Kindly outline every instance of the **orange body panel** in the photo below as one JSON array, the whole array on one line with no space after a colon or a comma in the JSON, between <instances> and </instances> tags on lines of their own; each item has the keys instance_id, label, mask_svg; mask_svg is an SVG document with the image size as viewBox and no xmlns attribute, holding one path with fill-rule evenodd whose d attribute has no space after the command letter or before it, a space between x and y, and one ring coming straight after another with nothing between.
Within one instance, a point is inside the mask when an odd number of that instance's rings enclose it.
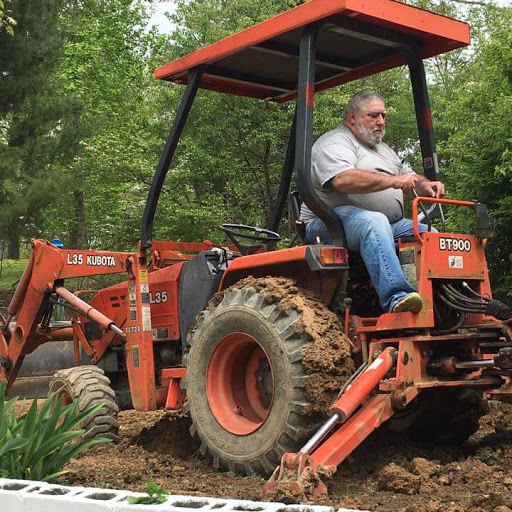
<instances>
[{"instance_id":1,"label":"orange body panel","mask_svg":"<svg viewBox=\"0 0 512 512\"><path fill-rule=\"evenodd\" d=\"M179 280L185 261L166 267L148 273L149 293L149 303L151 307L151 323L155 341L161 341L180 340L178 309L178 302ZM122 320L116 321L116 325L123 326L126 319L126 300L128 293L128 281L100 290L90 302L93 306L102 311L112 319L120 313Z\"/></svg>"},{"instance_id":2,"label":"orange body panel","mask_svg":"<svg viewBox=\"0 0 512 512\"><path fill-rule=\"evenodd\" d=\"M154 364L154 354L152 334L149 288L149 283L145 250L131 257L129 271L130 279L128 283L128 313L124 329L126 340L125 348L127 369L133 407L137 410L155 410L157 406L157 395Z\"/></svg>"},{"instance_id":3,"label":"orange body panel","mask_svg":"<svg viewBox=\"0 0 512 512\"><path fill-rule=\"evenodd\" d=\"M409 312L389 314L383 314L378 318L375 326L369 325L361 329L362 332L369 332L402 329L406 327L415 328L434 328L434 318L433 279L446 279L465 280L472 283L475 290L482 295L492 297L491 292L484 249L486 245L474 235L462 235L430 232L421 235L421 243L417 241L409 242L400 242L400 249L411 249L415 251L417 268L418 290L424 301L424 307L418 315ZM470 315L474 323L479 323L486 317L483 315Z\"/></svg>"}]
</instances>

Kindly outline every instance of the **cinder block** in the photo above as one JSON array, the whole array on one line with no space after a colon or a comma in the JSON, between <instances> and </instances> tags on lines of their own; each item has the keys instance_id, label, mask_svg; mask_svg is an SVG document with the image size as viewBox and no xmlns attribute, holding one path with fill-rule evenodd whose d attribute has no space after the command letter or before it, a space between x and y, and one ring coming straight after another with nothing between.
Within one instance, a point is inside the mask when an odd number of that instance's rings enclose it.
<instances>
[{"instance_id":1,"label":"cinder block","mask_svg":"<svg viewBox=\"0 0 512 512\"><path fill-rule=\"evenodd\" d=\"M19 480L0 479L0 510L11 512L25 512L25 505L23 497L25 491L35 487L31 482Z\"/></svg>"},{"instance_id":2,"label":"cinder block","mask_svg":"<svg viewBox=\"0 0 512 512\"><path fill-rule=\"evenodd\" d=\"M25 505L23 499L20 494L13 491L8 491L0 490L0 510L4 511L13 512L25 512Z\"/></svg>"},{"instance_id":3,"label":"cinder block","mask_svg":"<svg viewBox=\"0 0 512 512\"><path fill-rule=\"evenodd\" d=\"M333 507L314 505L286 505L282 503L268 502L258 502L242 500L188 496L167 495L165 503L154 505L131 505L126 498L130 496L145 496L145 494L119 490L89 488L66 486L37 482L18 480L0 479L0 511L5 512L169 512L322 512L334 512ZM371 512L369 511L357 511L353 509L340 508L335 512Z\"/></svg>"},{"instance_id":4,"label":"cinder block","mask_svg":"<svg viewBox=\"0 0 512 512\"><path fill-rule=\"evenodd\" d=\"M55 485L49 485L45 488L42 488L39 492L25 496L26 512L110 512L115 510L115 502L125 497L128 491L110 490L91 488L59 486Z\"/></svg>"},{"instance_id":5,"label":"cinder block","mask_svg":"<svg viewBox=\"0 0 512 512\"><path fill-rule=\"evenodd\" d=\"M80 487L72 487L50 484L39 483L41 487L28 490L23 496L26 507L26 512L68 512L71 510L77 512L74 502L74 496L80 493L84 489Z\"/></svg>"}]
</instances>

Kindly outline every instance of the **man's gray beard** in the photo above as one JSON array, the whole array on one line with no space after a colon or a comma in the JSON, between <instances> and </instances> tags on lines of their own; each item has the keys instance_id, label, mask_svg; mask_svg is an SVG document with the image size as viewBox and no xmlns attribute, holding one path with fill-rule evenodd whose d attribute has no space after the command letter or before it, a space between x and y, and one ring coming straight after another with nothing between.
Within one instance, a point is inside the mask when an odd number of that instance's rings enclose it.
<instances>
[{"instance_id":1,"label":"man's gray beard","mask_svg":"<svg viewBox=\"0 0 512 512\"><path fill-rule=\"evenodd\" d=\"M381 128L381 132L375 135L373 134L371 130L365 128L363 124L359 122L356 122L356 128L358 132L361 139L367 144L373 146L380 144L385 134L385 127Z\"/></svg>"}]
</instances>

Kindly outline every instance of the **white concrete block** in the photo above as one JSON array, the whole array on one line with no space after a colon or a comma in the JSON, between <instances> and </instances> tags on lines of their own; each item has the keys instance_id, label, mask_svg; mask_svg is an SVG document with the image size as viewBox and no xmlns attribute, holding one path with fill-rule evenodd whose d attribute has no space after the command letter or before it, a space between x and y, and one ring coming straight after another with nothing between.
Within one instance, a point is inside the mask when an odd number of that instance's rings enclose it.
<instances>
[{"instance_id":1,"label":"white concrete block","mask_svg":"<svg viewBox=\"0 0 512 512\"><path fill-rule=\"evenodd\" d=\"M19 493L0 490L0 510L7 512L25 512L25 505L23 499Z\"/></svg>"},{"instance_id":2,"label":"white concrete block","mask_svg":"<svg viewBox=\"0 0 512 512\"><path fill-rule=\"evenodd\" d=\"M38 490L28 491L23 495L26 507L26 512L70 512L71 508L73 512L77 512L75 505L75 496L80 494L83 488L79 487L71 487L52 484L47 484L41 483L41 486Z\"/></svg>"},{"instance_id":3,"label":"white concrete block","mask_svg":"<svg viewBox=\"0 0 512 512\"><path fill-rule=\"evenodd\" d=\"M35 487L31 482L20 480L16 480L0 479L0 510L3 512L25 512L25 504L23 498L23 493L28 489Z\"/></svg>"},{"instance_id":4,"label":"white concrete block","mask_svg":"<svg viewBox=\"0 0 512 512\"><path fill-rule=\"evenodd\" d=\"M66 486L37 482L18 480L0 479L0 512L7 512L187 512L334 512L333 507L314 505L286 505L282 503L268 502L258 502L242 500L188 496L168 495L164 503L156 505L129 504L127 497L132 496L147 496L143 493L134 493L129 491ZM335 512L371 512L341 508Z\"/></svg>"}]
</instances>

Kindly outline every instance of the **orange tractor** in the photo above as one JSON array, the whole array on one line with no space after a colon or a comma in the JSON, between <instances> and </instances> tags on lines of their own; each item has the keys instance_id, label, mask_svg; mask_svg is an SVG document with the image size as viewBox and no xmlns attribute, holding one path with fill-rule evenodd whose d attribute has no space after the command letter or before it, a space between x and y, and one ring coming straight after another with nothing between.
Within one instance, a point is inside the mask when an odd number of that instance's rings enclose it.
<instances>
[{"instance_id":1,"label":"orange tractor","mask_svg":"<svg viewBox=\"0 0 512 512\"><path fill-rule=\"evenodd\" d=\"M398 252L406 276L415 283L426 304L420 313L386 314L372 306L374 293L355 255L349 255L340 218L315 193L310 176L313 115L315 92L405 64L409 67L425 175L434 181L439 175L423 59L470 44L467 24L391 0L312 0L158 69L155 77L187 86L153 180L143 217L140 245L134 253L61 249L45 241L35 240L29 262L0 328L0 376L11 388L26 356L46 342L73 339L76 365L84 352L91 363L59 371L49 387L81 407L100 402L105 406L83 426L87 436L101 434L117 438L117 408L130 407L143 411L164 409L171 414L187 413L192 420L191 433L201 440L201 451L212 456L214 466L239 472L272 475L266 488L327 491L320 477L335 469L370 433L388 420L417 438L449 442L463 442L477 429L485 398L511 401L512 339L510 307L492 299L484 250L493 223L481 203L416 197L411 206L416 235L399 243ZM152 225L160 192L197 90L201 88L281 103L296 100L296 107L274 211L266 230L240 225L222 225L234 245L152 241ZM289 196L295 214L302 201L326 223L334 244L315 244L275 250L280 237L275 233ZM444 205L470 209L476 220L474 233L418 232L419 206L429 222ZM116 273L128 276L125 281L97 292L89 301L65 288L66 278ZM72 311L72 321L66 324L52 319L56 304ZM288 194L294 168L298 193Z\"/></svg>"}]
</instances>

